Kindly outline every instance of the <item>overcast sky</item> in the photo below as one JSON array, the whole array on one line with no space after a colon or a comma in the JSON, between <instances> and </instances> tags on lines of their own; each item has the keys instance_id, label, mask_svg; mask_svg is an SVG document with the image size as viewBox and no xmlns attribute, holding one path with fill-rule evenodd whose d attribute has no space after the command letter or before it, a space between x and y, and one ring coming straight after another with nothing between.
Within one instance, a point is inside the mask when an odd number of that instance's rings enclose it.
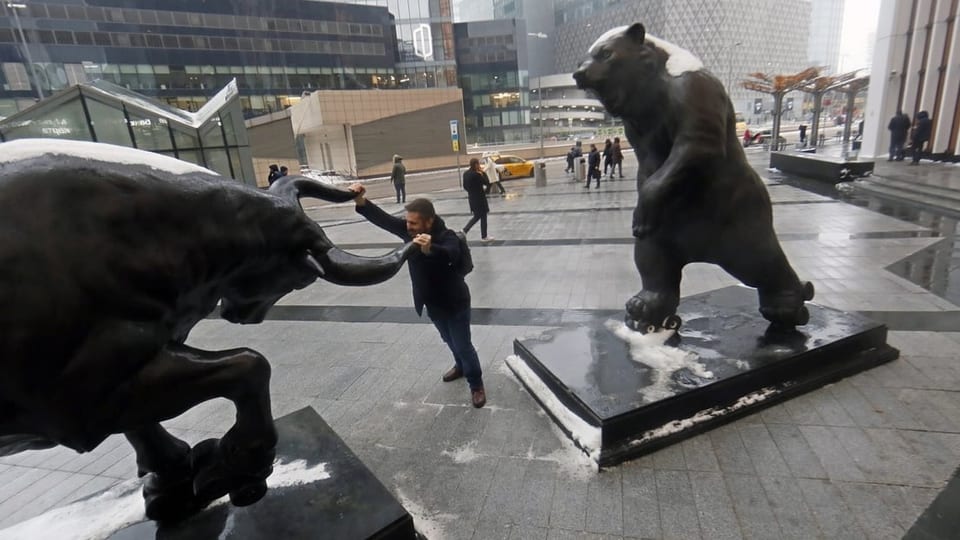
<instances>
[{"instance_id":1,"label":"overcast sky","mask_svg":"<svg viewBox=\"0 0 960 540\"><path fill-rule=\"evenodd\" d=\"M845 72L868 67L873 60L868 56L872 55L873 47L871 41L876 39L876 30L881 0L845 0L844 18L842 35L839 72Z\"/></svg>"}]
</instances>

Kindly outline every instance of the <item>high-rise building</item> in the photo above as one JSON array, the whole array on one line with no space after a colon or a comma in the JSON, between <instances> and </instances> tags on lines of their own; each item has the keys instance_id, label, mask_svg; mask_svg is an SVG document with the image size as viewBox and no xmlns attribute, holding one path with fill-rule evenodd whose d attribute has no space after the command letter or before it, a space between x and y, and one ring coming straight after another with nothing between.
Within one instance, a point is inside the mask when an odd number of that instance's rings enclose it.
<instances>
[{"instance_id":1,"label":"high-rise building","mask_svg":"<svg viewBox=\"0 0 960 540\"><path fill-rule=\"evenodd\" d=\"M494 18L494 13L493 0L453 0L454 22L472 22L486 20L490 20Z\"/></svg>"},{"instance_id":2,"label":"high-rise building","mask_svg":"<svg viewBox=\"0 0 960 540\"><path fill-rule=\"evenodd\" d=\"M463 96L467 143L471 145L495 142L529 141L531 137L529 95L526 48L526 29L524 21L515 19L497 20L454 24L457 62Z\"/></svg>"},{"instance_id":3,"label":"high-rise building","mask_svg":"<svg viewBox=\"0 0 960 540\"><path fill-rule=\"evenodd\" d=\"M555 33L553 0L493 0L493 19L523 19L526 25L527 33L528 69L531 77L536 77L553 74L555 65L554 50Z\"/></svg>"},{"instance_id":4,"label":"high-rise building","mask_svg":"<svg viewBox=\"0 0 960 540\"><path fill-rule=\"evenodd\" d=\"M398 85L395 68L397 55L393 18L386 8L300 0L281 2L238 2L231 0L32 0L28 3L0 2L0 117L8 116L55 92L80 83L100 79L161 100L181 110L196 111L216 92L236 78L244 115L251 116L284 109L301 98L302 93L318 89L384 88Z\"/></svg>"},{"instance_id":5,"label":"high-rise building","mask_svg":"<svg viewBox=\"0 0 960 540\"><path fill-rule=\"evenodd\" d=\"M807 56L811 7L810 0L787 2L775 0L650 0L639 2L632 0L554 0L556 28L555 52L557 73L573 72L583 60L590 45L608 29L638 22L643 23L649 33L686 49L701 59L707 68L724 83L736 109L749 115L754 111L755 99L761 99L761 114L753 118L762 121L762 111L769 110L771 100L766 96L745 90L739 84L748 73L761 72L773 74L797 72L809 66Z\"/></svg>"},{"instance_id":6,"label":"high-rise building","mask_svg":"<svg viewBox=\"0 0 960 540\"><path fill-rule=\"evenodd\" d=\"M393 25L397 43L398 59L397 67L399 87L406 88L457 87L457 72L454 52L453 35L453 15L452 0L331 0L340 3L385 7L393 17Z\"/></svg>"},{"instance_id":7,"label":"high-rise building","mask_svg":"<svg viewBox=\"0 0 960 540\"><path fill-rule=\"evenodd\" d=\"M825 74L835 74L840 72L839 60L843 21L845 0L811 0L811 20L807 54L810 64L814 66L823 67Z\"/></svg>"}]
</instances>

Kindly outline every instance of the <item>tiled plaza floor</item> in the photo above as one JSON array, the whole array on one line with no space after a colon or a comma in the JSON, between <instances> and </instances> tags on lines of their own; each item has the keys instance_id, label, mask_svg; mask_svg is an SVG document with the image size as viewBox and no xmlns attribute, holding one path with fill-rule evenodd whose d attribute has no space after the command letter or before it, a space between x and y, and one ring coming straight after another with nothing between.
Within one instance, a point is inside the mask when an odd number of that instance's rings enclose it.
<instances>
[{"instance_id":1,"label":"tiled plaza floor","mask_svg":"<svg viewBox=\"0 0 960 540\"><path fill-rule=\"evenodd\" d=\"M270 320L258 326L234 326L220 320L203 320L189 338L190 345L217 350L247 345L264 353L274 366L272 390L275 416L312 405L412 513L419 529L431 539L800 538L900 538L943 488L960 461L960 328L957 305L930 290L925 269L888 270L945 241L944 222L896 219L872 207L811 193L774 176L770 183L776 230L799 276L817 284L816 302L838 309L869 312L891 324L890 342L902 352L899 359L628 463L598 473L549 420L503 364L514 339L559 323L567 309L617 311L639 287L628 229L635 197L632 180L604 182L598 191L567 181L560 162L550 163L548 187L535 187L532 180L506 181L507 197L491 197L490 245L473 244L475 270L468 278L476 311L473 336L484 367L488 406L473 410L465 384L439 381L452 360L431 324L412 311L409 278L405 270L386 283L366 288L344 288L321 282L284 298ZM123 439L115 436L87 456L60 449L0 457L0 538L6 537L2 529L135 476L134 455ZM333 241L360 254L382 253L397 243L391 236L358 219L350 204L313 210ZM233 408L217 399L167 423L172 432L192 442L221 434L232 422ZM448 225L459 228L469 219L466 199L452 174L449 189L430 194ZM685 269L682 292L689 295L736 283L718 268L696 263ZM960 168L924 163L925 174L953 178ZM628 178L636 173L632 155L623 171ZM400 211L390 198L381 202L388 211Z\"/></svg>"}]
</instances>

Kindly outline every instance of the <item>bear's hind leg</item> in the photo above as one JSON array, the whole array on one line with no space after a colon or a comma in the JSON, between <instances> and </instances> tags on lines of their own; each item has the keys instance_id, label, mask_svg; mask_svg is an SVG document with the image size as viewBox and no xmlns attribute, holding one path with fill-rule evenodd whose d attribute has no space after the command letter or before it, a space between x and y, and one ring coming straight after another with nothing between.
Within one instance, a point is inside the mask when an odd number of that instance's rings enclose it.
<instances>
[{"instance_id":1,"label":"bear's hind leg","mask_svg":"<svg viewBox=\"0 0 960 540\"><path fill-rule=\"evenodd\" d=\"M625 322L631 329L645 332L662 328L675 329L679 327L680 321L676 314L679 303L680 282L682 275L682 265L675 254L668 252L663 246L648 238L636 239L634 258L642 283L642 290L627 301Z\"/></svg>"},{"instance_id":2,"label":"bear's hind leg","mask_svg":"<svg viewBox=\"0 0 960 540\"><path fill-rule=\"evenodd\" d=\"M755 242L750 245L753 249L743 250L747 245L741 245L735 250L725 250L732 255L729 260L719 263L725 270L745 284L758 290L759 302L759 311L764 318L779 327L790 328L807 324L809 320L809 312L804 303L814 297L814 285L810 282L801 282L785 256L772 230L766 241Z\"/></svg>"}]
</instances>

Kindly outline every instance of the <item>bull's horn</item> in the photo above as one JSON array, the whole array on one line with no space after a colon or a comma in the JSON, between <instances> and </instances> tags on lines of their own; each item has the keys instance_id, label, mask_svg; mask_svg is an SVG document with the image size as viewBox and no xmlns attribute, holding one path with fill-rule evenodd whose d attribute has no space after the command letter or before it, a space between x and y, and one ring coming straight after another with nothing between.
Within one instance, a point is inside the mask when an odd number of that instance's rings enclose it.
<instances>
[{"instance_id":1,"label":"bull's horn","mask_svg":"<svg viewBox=\"0 0 960 540\"><path fill-rule=\"evenodd\" d=\"M420 248L411 242L381 257L366 257L354 255L335 247L331 247L321 254L315 254L317 262L321 265L323 272L319 277L327 281L341 285L354 286L362 286L376 284L384 281L396 274L413 251Z\"/></svg>"},{"instance_id":2,"label":"bull's horn","mask_svg":"<svg viewBox=\"0 0 960 540\"><path fill-rule=\"evenodd\" d=\"M337 187L303 176L292 176L288 175L278 179L269 187L268 192L293 200L297 200L301 197L310 197L332 202L344 202L352 200L357 196L355 192Z\"/></svg>"}]
</instances>

